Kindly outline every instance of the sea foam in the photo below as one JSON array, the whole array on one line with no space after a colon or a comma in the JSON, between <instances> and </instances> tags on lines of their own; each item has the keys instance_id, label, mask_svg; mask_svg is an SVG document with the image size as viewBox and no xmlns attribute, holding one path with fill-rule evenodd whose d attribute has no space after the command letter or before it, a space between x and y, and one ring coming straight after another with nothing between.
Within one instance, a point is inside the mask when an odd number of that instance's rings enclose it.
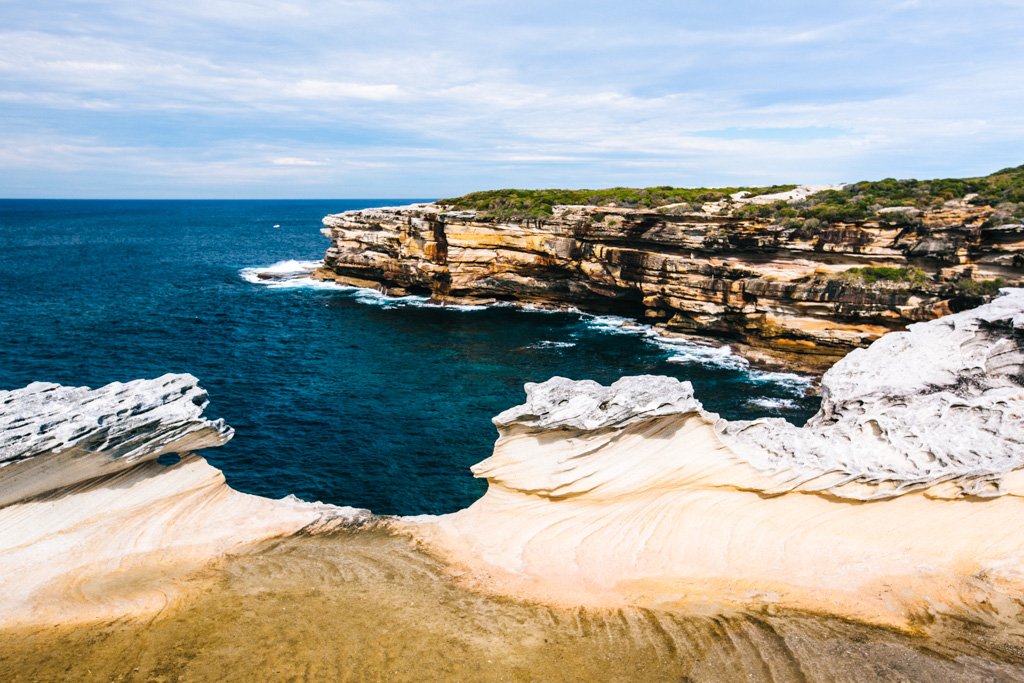
<instances>
[{"instance_id":1,"label":"sea foam","mask_svg":"<svg viewBox=\"0 0 1024 683\"><path fill-rule=\"evenodd\" d=\"M814 384L813 377L792 373L764 371L751 368L747 360L733 352L729 345L718 345L683 337L667 337L650 325L623 316L587 314L569 306L563 309L547 308L513 302L501 302L490 304L455 304L433 301L430 297L421 295L392 296L376 289L359 287L314 279L310 274L323 265L322 261L285 260L267 266L242 268L239 275L248 282L276 289L306 289L329 290L347 293L358 303L390 309L409 307L437 308L461 312L474 312L497 308L509 308L538 313L567 313L579 315L583 324L590 330L602 334L618 334L635 336L668 352L667 363L686 365L690 364L744 372L754 383L777 384L794 396L802 396ZM568 348L575 346L575 342L542 341L532 346L539 348ZM758 407L773 408L782 406L758 405Z\"/></svg>"},{"instance_id":2,"label":"sea foam","mask_svg":"<svg viewBox=\"0 0 1024 683\"><path fill-rule=\"evenodd\" d=\"M665 336L653 327L628 318L618 316L581 314L588 328L603 333L633 335L668 352L667 363L686 365L691 364L745 372L750 380L757 383L777 383L794 395L802 395L815 383L812 377L794 373L766 371L752 368L747 360L733 352L729 345L718 345L686 337Z\"/></svg>"},{"instance_id":3,"label":"sea foam","mask_svg":"<svg viewBox=\"0 0 1024 683\"><path fill-rule=\"evenodd\" d=\"M314 279L310 276L314 270L322 265L322 261L311 261L285 260L267 266L243 268L239 272L242 279L248 282L278 289L293 289L297 288L320 289L328 289L342 291L351 291L357 288Z\"/></svg>"}]
</instances>

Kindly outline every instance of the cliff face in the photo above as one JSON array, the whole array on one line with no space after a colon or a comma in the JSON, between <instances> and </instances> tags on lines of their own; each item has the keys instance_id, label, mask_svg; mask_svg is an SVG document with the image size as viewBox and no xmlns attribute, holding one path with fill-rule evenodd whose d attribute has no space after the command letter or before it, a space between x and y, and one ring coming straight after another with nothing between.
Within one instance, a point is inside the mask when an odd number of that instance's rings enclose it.
<instances>
[{"instance_id":1,"label":"cliff face","mask_svg":"<svg viewBox=\"0 0 1024 683\"><path fill-rule=\"evenodd\" d=\"M983 303L995 280L1018 284L1024 276L1024 227L1016 223L993 225L994 208L955 200L933 209L882 210L871 220L813 225L750 217L730 203L648 209L584 206L555 206L551 217L503 220L473 210L457 211L434 203L353 211L325 217L323 233L332 241L317 277L360 286L380 287L393 294L428 293L438 301L512 301L545 306L574 306L589 312L613 313L641 318L666 332L717 336L745 345L749 355L776 358L820 371L854 347L866 345L886 332Z\"/></svg>"}]
</instances>

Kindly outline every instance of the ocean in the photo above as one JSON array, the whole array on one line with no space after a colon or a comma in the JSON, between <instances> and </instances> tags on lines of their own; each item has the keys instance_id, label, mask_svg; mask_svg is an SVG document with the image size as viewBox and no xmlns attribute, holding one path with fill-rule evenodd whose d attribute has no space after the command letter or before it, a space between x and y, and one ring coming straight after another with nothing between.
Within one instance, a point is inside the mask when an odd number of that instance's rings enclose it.
<instances>
[{"instance_id":1,"label":"ocean","mask_svg":"<svg viewBox=\"0 0 1024 683\"><path fill-rule=\"evenodd\" d=\"M775 415L800 424L817 410L819 399L807 394L807 378L754 370L719 345L667 344L629 321L574 312L543 312L504 307L439 307L420 298L391 299L372 292L305 280L277 283L254 278L255 269L285 269L321 258L328 242L319 232L323 215L358 208L409 203L415 199L283 201L0 200L0 389L17 388L35 380L90 386L178 372L194 373L210 395L209 417L223 417L237 432L228 445L203 453L237 490L278 498L292 493L303 499L368 508L379 514L436 514L463 508L482 494L485 485L471 476L469 467L489 455L496 433L490 417L523 401L523 384L558 375L607 383L628 374L666 374L691 381L705 406L731 420Z\"/></svg>"}]
</instances>

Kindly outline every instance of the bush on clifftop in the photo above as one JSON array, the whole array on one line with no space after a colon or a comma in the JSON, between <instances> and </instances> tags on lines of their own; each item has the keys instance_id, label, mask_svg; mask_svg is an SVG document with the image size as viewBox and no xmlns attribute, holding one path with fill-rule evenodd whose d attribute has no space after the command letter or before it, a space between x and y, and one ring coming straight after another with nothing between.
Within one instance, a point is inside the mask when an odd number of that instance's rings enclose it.
<instances>
[{"instance_id":1,"label":"bush on clifftop","mask_svg":"<svg viewBox=\"0 0 1024 683\"><path fill-rule=\"evenodd\" d=\"M580 190L552 189L533 190L505 189L476 192L458 197L439 200L437 203L457 209L481 211L500 219L531 218L541 218L551 216L555 205L586 205L652 209L664 206L683 203L696 204L721 200L736 192L745 191L752 196L793 190L796 185L776 185L765 187L746 188L738 187L714 188L678 188L667 186L640 188L619 187L599 190L584 189Z\"/></svg>"},{"instance_id":2,"label":"bush on clifftop","mask_svg":"<svg viewBox=\"0 0 1024 683\"><path fill-rule=\"evenodd\" d=\"M922 270L912 267L901 267L871 266L867 267L857 267L846 270L839 274L839 278L848 282L867 285L872 285L880 282L893 283L903 283L913 285L924 285L927 281L926 274Z\"/></svg>"},{"instance_id":3,"label":"bush on clifftop","mask_svg":"<svg viewBox=\"0 0 1024 683\"><path fill-rule=\"evenodd\" d=\"M832 190L815 194L802 201L793 204L801 217L814 217L826 222L856 222L877 215L878 209L900 206L928 209L940 207L945 201L977 195L968 201L976 205L995 205L1024 201L1024 165L1016 167L1004 169L990 175L976 178L920 180L912 179L899 180L890 178L879 181L864 181L845 186L840 190ZM896 216L888 216L888 222L900 222Z\"/></svg>"},{"instance_id":4,"label":"bush on clifftop","mask_svg":"<svg viewBox=\"0 0 1024 683\"><path fill-rule=\"evenodd\" d=\"M922 209L937 208L947 201L975 195L969 202L978 205L1024 207L1024 165L1000 170L987 176L970 178L921 180L888 178L878 181L862 181L834 190L820 192L799 201L737 206L734 212L737 216L758 220L815 219L822 223L855 222L877 217L879 209L900 206ZM551 216L555 205L587 205L650 209L677 204L699 205L705 202L720 201L742 190L753 196L794 190L795 185L775 185L766 187L680 188L665 186L642 188L620 187L596 190L543 189L539 190L507 189L476 192L458 197L439 200L439 204L458 209L479 211L501 220L529 218L542 219ZM899 216L889 215L884 220L894 224L914 222ZM1024 209L1006 212L1010 219L1024 218Z\"/></svg>"}]
</instances>

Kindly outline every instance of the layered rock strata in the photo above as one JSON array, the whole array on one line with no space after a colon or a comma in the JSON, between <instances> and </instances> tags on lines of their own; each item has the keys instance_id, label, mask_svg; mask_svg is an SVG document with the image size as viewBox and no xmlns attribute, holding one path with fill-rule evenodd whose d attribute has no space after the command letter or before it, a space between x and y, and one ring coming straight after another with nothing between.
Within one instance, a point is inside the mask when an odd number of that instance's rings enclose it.
<instances>
[{"instance_id":1,"label":"layered rock strata","mask_svg":"<svg viewBox=\"0 0 1024 683\"><path fill-rule=\"evenodd\" d=\"M936 615L957 614L989 622L1019 615L1024 578L1024 532L1014 520L1024 513L1024 290L1015 290L991 304L894 333L841 361L823 377L823 408L802 428L776 418L732 423L704 410L688 383L665 377L627 377L609 387L559 378L527 386L527 402L494 418L500 434L492 456L472 469L489 484L486 495L468 509L446 516L419 520L414 528L484 585L520 595L569 604L793 607L906 628L923 625Z\"/></svg>"},{"instance_id":2,"label":"layered rock strata","mask_svg":"<svg viewBox=\"0 0 1024 683\"><path fill-rule=\"evenodd\" d=\"M174 594L174 579L255 541L361 519L358 511L288 499L277 501L237 492L228 487L221 472L190 451L223 445L234 432L222 422L202 418L208 397L191 375L168 375L155 379L111 384L96 390L38 382L14 391L0 391L0 581L0 624L61 623L163 609Z\"/></svg>"},{"instance_id":3,"label":"layered rock strata","mask_svg":"<svg viewBox=\"0 0 1024 683\"><path fill-rule=\"evenodd\" d=\"M938 209L914 212L915 229L907 228L901 213L882 209L875 220L807 227L748 217L721 204L652 210L589 206L556 206L550 218L502 221L482 213L429 204L352 211L325 217L324 232L331 242L317 277L357 286L382 288L390 293L430 294L437 301L466 302L512 301L543 306L573 306L589 312L621 314L643 319L665 332L719 336L734 341L756 359L781 358L786 362L821 372L854 347L866 345L884 333L982 303L984 299L953 282L989 281L1021 282L1024 275L1024 225L989 225L993 208L955 200ZM841 273L863 266L914 268L912 281L864 282ZM804 195L789 193L775 197L756 197L748 202L799 199Z\"/></svg>"}]
</instances>

